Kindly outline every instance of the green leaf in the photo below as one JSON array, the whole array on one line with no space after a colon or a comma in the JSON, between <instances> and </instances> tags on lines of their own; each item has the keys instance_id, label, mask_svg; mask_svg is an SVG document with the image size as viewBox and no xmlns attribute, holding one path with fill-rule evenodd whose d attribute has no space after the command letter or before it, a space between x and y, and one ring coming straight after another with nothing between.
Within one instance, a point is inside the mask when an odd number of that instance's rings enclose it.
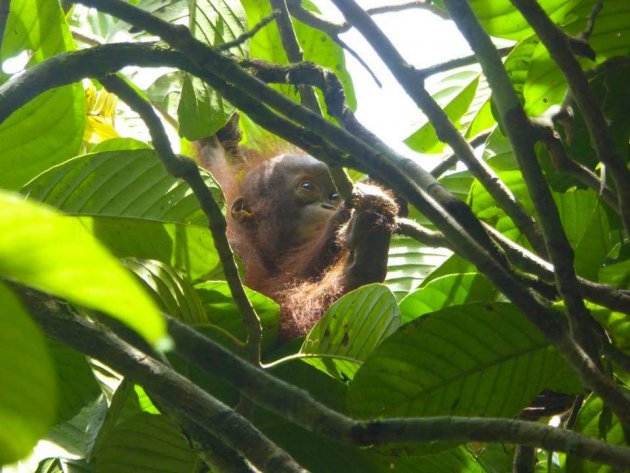
<instances>
[{"instance_id":1,"label":"green leaf","mask_svg":"<svg viewBox=\"0 0 630 473\"><path fill-rule=\"evenodd\" d=\"M554 193L554 199L558 207L565 232L574 251L576 272L587 279L596 280L601 266L613 245L610 228L606 212L602 207L597 195L591 191L574 191L561 194Z\"/></svg>"},{"instance_id":2,"label":"green leaf","mask_svg":"<svg viewBox=\"0 0 630 473\"><path fill-rule=\"evenodd\" d=\"M627 242L623 244L619 243L611 250L605 263L599 273L599 281L603 283L612 285L620 289L630 289L630 247Z\"/></svg>"},{"instance_id":3,"label":"green leaf","mask_svg":"<svg viewBox=\"0 0 630 473\"><path fill-rule=\"evenodd\" d=\"M587 306L594 318L605 328L606 332L610 337L615 346L625 351L630 350L630 318L627 314L610 310L607 308L587 302Z\"/></svg>"},{"instance_id":4,"label":"green leaf","mask_svg":"<svg viewBox=\"0 0 630 473\"><path fill-rule=\"evenodd\" d=\"M497 230L509 238L523 245L528 246L520 231L514 223L496 203L492 197L476 179L471 186L470 197L470 203L474 212L479 218L493 226ZM520 171L516 170L498 172L499 178L503 181L517 199L529 213L533 213L533 204L529 197L527 187L523 179Z\"/></svg>"},{"instance_id":5,"label":"green leaf","mask_svg":"<svg viewBox=\"0 0 630 473\"><path fill-rule=\"evenodd\" d=\"M485 277L478 273L460 273L441 277L433 280L410 294L401 301L400 307L402 323L405 324L427 313L434 312L447 307L476 302L490 302L496 297L497 291Z\"/></svg>"},{"instance_id":6,"label":"green leaf","mask_svg":"<svg viewBox=\"0 0 630 473\"><path fill-rule=\"evenodd\" d=\"M76 217L78 221L118 258L134 257L144 259L161 261L186 274L189 279L194 281L208 275L222 277L222 268L214 246L212 237L207 226L203 226L156 222L151 220L109 217Z\"/></svg>"},{"instance_id":7,"label":"green leaf","mask_svg":"<svg viewBox=\"0 0 630 473\"><path fill-rule=\"evenodd\" d=\"M242 340L246 340L246 332L239 312L233 299L227 281L207 281L194 286L201 300L209 322L229 332L234 336ZM271 299L255 291L245 288L246 293L261 320L264 332L263 347L270 348L277 340L280 312L279 306Z\"/></svg>"},{"instance_id":8,"label":"green leaf","mask_svg":"<svg viewBox=\"0 0 630 473\"><path fill-rule=\"evenodd\" d=\"M431 416L446 415L513 417L531 402L564 363L558 354L524 316L509 303L475 303L448 308L422 317L402 327L398 332L387 339L365 362L357 373L349 391L349 406L352 412L361 417Z\"/></svg>"},{"instance_id":9,"label":"green leaf","mask_svg":"<svg viewBox=\"0 0 630 473\"><path fill-rule=\"evenodd\" d=\"M155 342L165 334L165 325L155 305L131 275L97 242L88 234L79 222L65 217L46 206L27 201L15 194L0 191L0 206L4 210L0 214L0 274L21 283L53 294L89 308L102 311L124 322L150 341Z\"/></svg>"},{"instance_id":10,"label":"green leaf","mask_svg":"<svg viewBox=\"0 0 630 473\"><path fill-rule=\"evenodd\" d=\"M602 420L605 415L605 407L601 399L595 395L591 395L584 404L580 410L576 421L573 430L579 433L589 436L597 438L613 445L627 445L622 426L616 416L613 416L611 422L606 426L602 426ZM566 468L566 473L614 473L619 471L612 467L583 460L573 455L567 455Z\"/></svg>"},{"instance_id":11,"label":"green leaf","mask_svg":"<svg viewBox=\"0 0 630 473\"><path fill-rule=\"evenodd\" d=\"M456 72L449 75L440 81L440 90L432 94L433 98L438 102L452 122L457 126L462 118L468 110L476 94L480 76L478 71L465 70ZM428 121L416 131L404 140L405 144L410 148L415 151L423 153L438 153L443 151L445 144L438 139L436 132L432 124Z\"/></svg>"},{"instance_id":12,"label":"green leaf","mask_svg":"<svg viewBox=\"0 0 630 473\"><path fill-rule=\"evenodd\" d=\"M380 343L400 327L400 314L394 296L388 288L379 284L370 284L345 295L328 309L325 315L309 332L300 350L300 354L326 355L320 358L310 358L303 360L334 377L344 380L351 380L359 366Z\"/></svg>"},{"instance_id":13,"label":"green leaf","mask_svg":"<svg viewBox=\"0 0 630 473\"><path fill-rule=\"evenodd\" d=\"M212 135L222 128L233 114L235 109L232 105L222 99L218 93L203 81L188 74L185 74L179 95L180 100L178 104L177 113L180 135L189 140L198 140Z\"/></svg>"},{"instance_id":14,"label":"green leaf","mask_svg":"<svg viewBox=\"0 0 630 473\"><path fill-rule=\"evenodd\" d=\"M417 241L407 237L395 236L391 242L388 259L388 270L384 284L392 291L398 301L421 284L423 279L447 260L452 253L450 250L425 246Z\"/></svg>"},{"instance_id":15,"label":"green leaf","mask_svg":"<svg viewBox=\"0 0 630 473\"><path fill-rule=\"evenodd\" d=\"M22 189L29 197L52 205L68 213L79 215L81 223L117 256L159 260L185 272L189 278L196 279L208 273L217 273L220 262L207 226L207 220L190 188L182 181L174 178L166 173L152 150L137 150L98 153L78 157L45 172ZM201 171L204 180L211 190L215 199L222 205L224 201L217 185L208 173Z\"/></svg>"},{"instance_id":16,"label":"green leaf","mask_svg":"<svg viewBox=\"0 0 630 473\"><path fill-rule=\"evenodd\" d=\"M588 42L597 55L595 63L586 59L580 60L585 66L592 67L596 64L600 64L613 57L620 56L626 56L630 47L630 16L628 12L628 2L624 0L606 0L604 7L598 15ZM524 87L525 105L527 113L534 116L541 114L552 105L561 103L566 93L567 87L564 76L543 45L539 44L534 51L527 79ZM567 17L568 21L563 28L570 34L577 34L584 31L592 9L592 2L581 2Z\"/></svg>"},{"instance_id":17,"label":"green leaf","mask_svg":"<svg viewBox=\"0 0 630 473\"><path fill-rule=\"evenodd\" d=\"M53 366L42 334L16 297L4 284L0 283L0 369L0 378L2 382L0 395L0 465L14 462L27 455L52 424L55 418L58 396L58 388ZM5 259L0 249L0 266Z\"/></svg>"},{"instance_id":18,"label":"green leaf","mask_svg":"<svg viewBox=\"0 0 630 473\"><path fill-rule=\"evenodd\" d=\"M92 449L96 435L103 424L109 408L107 401L104 396L100 396L97 400L86 406L73 418L61 424L57 424L47 433L46 440L53 443L59 447L60 452L52 452L59 456L66 456L68 453L79 458L90 458ZM52 456L51 451L45 451L46 455Z\"/></svg>"},{"instance_id":19,"label":"green leaf","mask_svg":"<svg viewBox=\"0 0 630 473\"><path fill-rule=\"evenodd\" d=\"M149 221L154 221L201 225L207 225L207 218L200 208L198 201L187 184L183 181L167 174L153 150L124 150L84 155L50 169L26 185L22 191L29 197L51 205L69 214L82 215L136 218ZM201 171L204 180L213 193L213 197L223 206L223 200L219 187L207 172Z\"/></svg>"},{"instance_id":20,"label":"green leaf","mask_svg":"<svg viewBox=\"0 0 630 473\"><path fill-rule=\"evenodd\" d=\"M523 93L523 88L527 78L533 54L540 41L538 37L534 35L524 39L515 45L506 58L504 64L505 69L511 81L515 91L519 98L524 102Z\"/></svg>"},{"instance_id":21,"label":"green leaf","mask_svg":"<svg viewBox=\"0 0 630 473\"><path fill-rule=\"evenodd\" d=\"M101 390L87 361L85 355L54 340L48 340L49 351L53 359L60 383L59 382L60 399L56 424L66 422L79 413L80 410L93 401L101 394Z\"/></svg>"},{"instance_id":22,"label":"green leaf","mask_svg":"<svg viewBox=\"0 0 630 473\"><path fill-rule=\"evenodd\" d=\"M190 325L206 322L207 318L201 302L191 283L185 279L173 268L159 261L134 259L124 259L123 264L136 274L153 296L155 301L165 313Z\"/></svg>"},{"instance_id":23,"label":"green leaf","mask_svg":"<svg viewBox=\"0 0 630 473\"><path fill-rule=\"evenodd\" d=\"M85 122L84 93L80 83L48 90L19 109L0 125L0 186L12 190L17 190L26 182L52 165L62 162L77 153L81 144ZM21 53L29 58L29 67L57 53L75 48L59 2L44 0L15 0L10 3L10 10L0 56L0 63ZM0 84L8 78L0 72Z\"/></svg>"},{"instance_id":24,"label":"green leaf","mask_svg":"<svg viewBox=\"0 0 630 473\"><path fill-rule=\"evenodd\" d=\"M477 17L490 35L510 39L521 39L528 36L532 33L532 29L519 12L512 4L509 0L471 0L471 5L474 10ZM580 0L540 0L538 3L543 7L548 15L555 21L562 19L570 8L577 4Z\"/></svg>"},{"instance_id":25,"label":"green leaf","mask_svg":"<svg viewBox=\"0 0 630 473\"><path fill-rule=\"evenodd\" d=\"M122 421L109 431L107 436L101 440L93 458L96 473L136 473L140 472L153 473L163 472L174 473L194 473L197 459L180 430L162 415L154 415L146 413L141 413Z\"/></svg>"},{"instance_id":26,"label":"green leaf","mask_svg":"<svg viewBox=\"0 0 630 473\"><path fill-rule=\"evenodd\" d=\"M177 118L180 135L189 140L196 140L213 135L226 124L235 109L207 84L185 72L176 71L167 73L157 78L147 91L151 101L156 107L173 119ZM152 0L141 0L138 6L147 9L166 21L177 24L187 21L193 35L197 39L214 47L234 40L246 32L246 16L239 0L200 0L192 2L182 0L160 5ZM229 50L230 54L242 58L248 55L247 41L244 41Z\"/></svg>"}]
</instances>

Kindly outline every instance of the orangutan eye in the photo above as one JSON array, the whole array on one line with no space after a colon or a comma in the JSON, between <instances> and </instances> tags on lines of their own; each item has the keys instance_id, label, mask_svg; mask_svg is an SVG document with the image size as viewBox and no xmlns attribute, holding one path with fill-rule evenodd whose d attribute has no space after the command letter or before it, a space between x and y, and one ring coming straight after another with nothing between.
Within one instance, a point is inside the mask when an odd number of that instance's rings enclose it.
<instances>
[{"instance_id":1,"label":"orangutan eye","mask_svg":"<svg viewBox=\"0 0 630 473\"><path fill-rule=\"evenodd\" d=\"M314 191L315 189L314 185L310 182L308 181L304 181L300 183L300 187L303 189L310 191Z\"/></svg>"},{"instance_id":2,"label":"orangutan eye","mask_svg":"<svg viewBox=\"0 0 630 473\"><path fill-rule=\"evenodd\" d=\"M328 198L329 200L334 202L338 201L340 197L338 193L332 193Z\"/></svg>"}]
</instances>

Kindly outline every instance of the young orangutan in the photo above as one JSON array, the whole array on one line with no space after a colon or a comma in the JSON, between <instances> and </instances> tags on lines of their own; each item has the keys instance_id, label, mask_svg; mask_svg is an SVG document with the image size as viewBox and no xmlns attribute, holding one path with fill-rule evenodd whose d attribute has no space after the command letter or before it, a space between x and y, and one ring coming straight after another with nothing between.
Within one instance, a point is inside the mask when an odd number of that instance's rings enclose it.
<instances>
[{"instance_id":1,"label":"young orangutan","mask_svg":"<svg viewBox=\"0 0 630 473\"><path fill-rule=\"evenodd\" d=\"M203 141L200 147L202 161L213 173L224 189L228 203L228 235L231 245L244 264L246 285L276 300L281 308L280 335L285 339L303 335L320 319L327 308L342 295L365 284L381 281L385 278L390 237L394 228L398 207L393 198L379 187L367 184L356 184L357 195L352 205L341 200L326 165L309 155L285 154L232 167L221 164L216 141ZM239 169L245 167L244 176L238 179Z\"/></svg>"}]
</instances>

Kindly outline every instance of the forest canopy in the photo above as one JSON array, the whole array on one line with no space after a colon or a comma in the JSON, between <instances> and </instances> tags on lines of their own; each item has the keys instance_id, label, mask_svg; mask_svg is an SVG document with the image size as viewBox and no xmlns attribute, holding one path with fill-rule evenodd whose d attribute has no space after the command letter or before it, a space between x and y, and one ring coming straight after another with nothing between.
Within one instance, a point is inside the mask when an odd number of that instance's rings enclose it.
<instances>
[{"instance_id":1,"label":"forest canopy","mask_svg":"<svg viewBox=\"0 0 630 473\"><path fill-rule=\"evenodd\" d=\"M630 471L630 89L630 6L627 0L383 0L378 2L283 0L1 0L0 15L0 471L49 473L320 472L602 473ZM290 339L282 334L283 301L247 287L245 257L234 253L234 230L225 230L236 210L219 175L204 165L199 146L220 136L238 118L240 147L257 156L289 151L311 155L328 166L344 211L355 212L332 235L347 233L350 259L356 240L369 241L371 229L356 228L367 179L403 209L387 225L385 280L342 291L306 335ZM343 40L350 29L361 35L424 117L421 123L403 123L395 108L380 111L399 127L413 129L401 144L382 141L380 131L368 129L354 116L361 99L353 90L358 74L378 82L373 65ZM406 59L375 20L423 8L445 24L453 23L474 54L422 67ZM345 63L350 55L362 65L351 74ZM295 290L292 303L311 307ZM362 258L367 274L379 261ZM417 41L411 28L404 41Z\"/></svg>"}]
</instances>

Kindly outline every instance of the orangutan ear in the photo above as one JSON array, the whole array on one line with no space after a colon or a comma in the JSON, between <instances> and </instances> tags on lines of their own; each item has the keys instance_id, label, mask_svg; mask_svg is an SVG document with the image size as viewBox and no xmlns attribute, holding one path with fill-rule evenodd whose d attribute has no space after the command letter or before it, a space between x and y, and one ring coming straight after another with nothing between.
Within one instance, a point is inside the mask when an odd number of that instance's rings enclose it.
<instances>
[{"instance_id":1,"label":"orangutan ear","mask_svg":"<svg viewBox=\"0 0 630 473\"><path fill-rule=\"evenodd\" d=\"M231 215L236 221L241 222L247 221L253 217L253 213L251 209L247 205L243 197L242 196L235 199L231 207Z\"/></svg>"}]
</instances>

